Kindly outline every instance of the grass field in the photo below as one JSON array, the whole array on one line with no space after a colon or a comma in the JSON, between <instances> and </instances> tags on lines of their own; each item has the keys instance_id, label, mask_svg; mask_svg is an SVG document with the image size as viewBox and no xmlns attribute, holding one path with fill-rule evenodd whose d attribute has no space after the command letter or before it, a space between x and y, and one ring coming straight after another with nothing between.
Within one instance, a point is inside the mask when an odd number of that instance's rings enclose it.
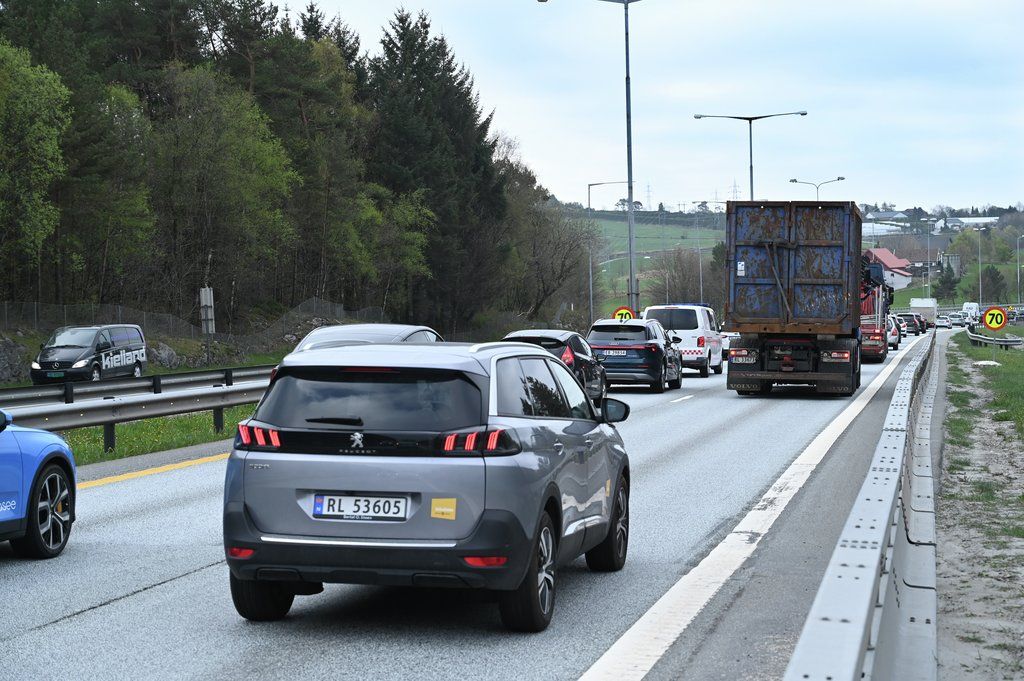
<instances>
[{"instance_id":1,"label":"grass field","mask_svg":"<svg viewBox=\"0 0 1024 681\"><path fill-rule=\"evenodd\" d=\"M996 349L994 358L1001 366L980 368L989 388L993 391L994 397L987 406L994 414L994 421L1013 421L1019 436L1024 437L1024 350L1006 350ZM957 334L949 342L973 361L993 360L993 350L989 347L975 347L969 344L966 334ZM992 337L1005 337L1009 334L1022 335L1021 327L1011 328L997 333L985 331L984 335Z\"/></svg>"},{"instance_id":2,"label":"grass field","mask_svg":"<svg viewBox=\"0 0 1024 681\"><path fill-rule=\"evenodd\" d=\"M674 224L659 225L636 223L636 247L638 252L647 252L667 250L680 246L689 248L704 247L711 248L726 237L723 229L684 227ZM620 221L602 218L594 220L606 242L609 253L620 253L628 251L628 226L625 217Z\"/></svg>"},{"instance_id":3,"label":"grass field","mask_svg":"<svg viewBox=\"0 0 1024 681\"><path fill-rule=\"evenodd\" d=\"M222 440L234 437L238 422L253 414L254 404L225 409L224 419L225 429L221 434L214 431L211 411L171 417L165 417L120 424L116 427L117 445L114 451L108 452L103 450L103 431L101 427L78 429L60 433L71 447L78 465L83 465Z\"/></svg>"}]
</instances>

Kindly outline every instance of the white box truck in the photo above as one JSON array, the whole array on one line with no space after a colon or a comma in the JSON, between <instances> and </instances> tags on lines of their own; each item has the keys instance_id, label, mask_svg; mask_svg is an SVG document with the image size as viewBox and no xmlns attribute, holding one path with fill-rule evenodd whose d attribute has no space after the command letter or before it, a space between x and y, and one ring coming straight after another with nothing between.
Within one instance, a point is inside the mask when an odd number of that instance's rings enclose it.
<instances>
[{"instance_id":1,"label":"white box truck","mask_svg":"<svg viewBox=\"0 0 1024 681\"><path fill-rule=\"evenodd\" d=\"M937 315L937 300L934 298L912 298L910 302L910 308L911 312L922 315L931 329L935 326Z\"/></svg>"}]
</instances>

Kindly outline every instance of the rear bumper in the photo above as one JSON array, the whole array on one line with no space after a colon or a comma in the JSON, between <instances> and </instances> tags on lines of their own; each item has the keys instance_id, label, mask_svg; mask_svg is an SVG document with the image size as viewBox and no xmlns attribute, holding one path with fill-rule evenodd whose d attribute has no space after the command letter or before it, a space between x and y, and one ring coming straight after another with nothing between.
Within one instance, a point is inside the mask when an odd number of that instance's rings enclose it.
<instances>
[{"instance_id":1,"label":"rear bumper","mask_svg":"<svg viewBox=\"0 0 1024 681\"><path fill-rule=\"evenodd\" d=\"M649 384L656 383L658 379L657 373L653 370L646 370L638 369L634 370L622 369L614 369L606 368L606 374L608 382L612 384Z\"/></svg>"},{"instance_id":2,"label":"rear bumper","mask_svg":"<svg viewBox=\"0 0 1024 681\"><path fill-rule=\"evenodd\" d=\"M861 349L861 355L869 357L881 357L886 355L887 351L887 342L883 341L880 345L874 345L862 344Z\"/></svg>"},{"instance_id":3,"label":"rear bumper","mask_svg":"<svg viewBox=\"0 0 1024 681\"><path fill-rule=\"evenodd\" d=\"M229 569L236 578L251 580L320 582L396 586L465 587L510 590L517 588L525 575L533 545L517 519L510 511L486 510L475 530L468 538L460 540L393 541L271 535L258 531L241 502L229 502L224 512L224 536L225 552L229 546L254 549L253 557L243 560L227 558ZM508 556L508 562L502 567L471 568L462 559L466 556Z\"/></svg>"}]
</instances>

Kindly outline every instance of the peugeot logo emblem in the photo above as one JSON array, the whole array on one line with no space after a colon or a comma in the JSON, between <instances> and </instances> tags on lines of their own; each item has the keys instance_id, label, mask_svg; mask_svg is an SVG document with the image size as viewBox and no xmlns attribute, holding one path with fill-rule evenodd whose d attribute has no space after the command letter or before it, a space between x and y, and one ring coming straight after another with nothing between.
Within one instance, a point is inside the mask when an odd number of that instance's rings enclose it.
<instances>
[{"instance_id":1,"label":"peugeot logo emblem","mask_svg":"<svg viewBox=\"0 0 1024 681\"><path fill-rule=\"evenodd\" d=\"M353 433L351 436L351 446L354 448L359 449L363 448L364 444L364 433Z\"/></svg>"}]
</instances>

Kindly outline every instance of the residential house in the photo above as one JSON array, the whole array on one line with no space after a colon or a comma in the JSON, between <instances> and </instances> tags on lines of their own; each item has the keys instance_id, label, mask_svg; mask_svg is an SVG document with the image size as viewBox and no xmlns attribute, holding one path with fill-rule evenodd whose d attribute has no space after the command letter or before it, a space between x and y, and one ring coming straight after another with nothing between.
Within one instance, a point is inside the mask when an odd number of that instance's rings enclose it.
<instances>
[{"instance_id":1,"label":"residential house","mask_svg":"<svg viewBox=\"0 0 1024 681\"><path fill-rule=\"evenodd\" d=\"M901 290L909 286L913 275L906 269L912 265L908 259L898 257L886 248L872 248L867 250L865 254L871 263L880 263L884 269L884 275L886 284L896 290Z\"/></svg>"}]
</instances>

